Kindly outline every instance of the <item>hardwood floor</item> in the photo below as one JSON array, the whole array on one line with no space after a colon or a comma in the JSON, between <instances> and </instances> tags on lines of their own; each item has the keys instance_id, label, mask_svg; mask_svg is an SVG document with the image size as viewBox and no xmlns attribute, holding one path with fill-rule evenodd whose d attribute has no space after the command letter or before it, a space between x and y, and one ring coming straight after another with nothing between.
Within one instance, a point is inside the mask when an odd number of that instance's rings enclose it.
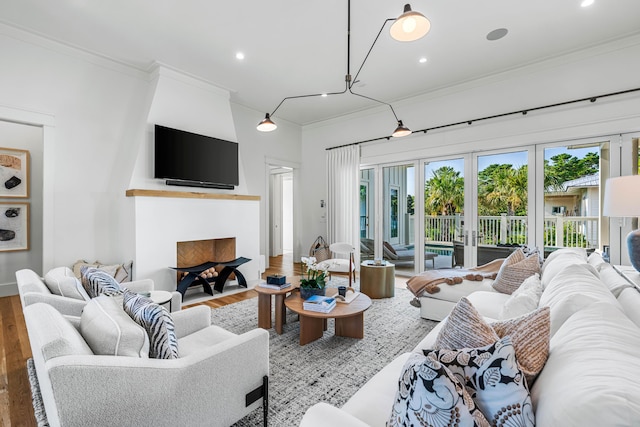
<instances>
[{"instance_id":1,"label":"hardwood floor","mask_svg":"<svg viewBox=\"0 0 640 427\"><path fill-rule=\"evenodd\" d=\"M27 427L36 426L31 399L31 393L27 373L26 360L32 356L19 296L0 297L0 427ZM265 277L269 274L299 275L301 267L299 263L294 264L291 253L282 256L270 258L270 268L264 273ZM257 293L252 290L242 292L193 305L204 305L215 308L256 297Z\"/></svg>"}]
</instances>

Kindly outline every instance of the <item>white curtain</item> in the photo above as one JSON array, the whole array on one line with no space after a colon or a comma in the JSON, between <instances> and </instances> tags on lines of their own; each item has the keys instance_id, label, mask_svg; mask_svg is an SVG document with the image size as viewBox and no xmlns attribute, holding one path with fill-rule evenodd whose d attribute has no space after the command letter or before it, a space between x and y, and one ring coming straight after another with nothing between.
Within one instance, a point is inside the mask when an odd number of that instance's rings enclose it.
<instances>
[{"instance_id":1,"label":"white curtain","mask_svg":"<svg viewBox=\"0 0 640 427\"><path fill-rule=\"evenodd\" d=\"M329 243L340 242L346 242L352 244L355 249L356 263L359 257L359 184L360 148L358 144L329 150L327 159L328 193L327 215L328 219L328 232L327 237Z\"/></svg>"}]
</instances>

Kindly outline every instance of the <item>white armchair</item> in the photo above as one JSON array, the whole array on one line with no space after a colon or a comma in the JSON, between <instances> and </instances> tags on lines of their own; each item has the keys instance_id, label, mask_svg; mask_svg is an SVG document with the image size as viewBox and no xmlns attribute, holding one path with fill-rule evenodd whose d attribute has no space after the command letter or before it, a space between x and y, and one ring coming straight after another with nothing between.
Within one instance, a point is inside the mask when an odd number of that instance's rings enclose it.
<instances>
[{"instance_id":1,"label":"white armchair","mask_svg":"<svg viewBox=\"0 0 640 427\"><path fill-rule=\"evenodd\" d=\"M41 302L49 304L65 315L80 316L89 298L70 268L64 267L59 267L47 273L48 284L36 273L29 269L18 270L15 274L20 297L23 308L34 303ZM124 283L121 285L136 293L154 291L154 282L150 279L143 279ZM180 293L173 291L170 308L173 312L181 309L182 299ZM50 286L55 287L57 293L52 293ZM50 284L53 280L55 285Z\"/></svg>"},{"instance_id":2,"label":"white armchair","mask_svg":"<svg viewBox=\"0 0 640 427\"><path fill-rule=\"evenodd\" d=\"M318 267L321 269L325 269L330 273L348 274L349 278L349 287L352 287L352 280L355 281L355 272L354 255L355 249L352 244L339 242L341 243L332 243L329 247L332 254L332 258L318 263ZM342 258L338 256L346 256L346 258Z\"/></svg>"},{"instance_id":3,"label":"white armchair","mask_svg":"<svg viewBox=\"0 0 640 427\"><path fill-rule=\"evenodd\" d=\"M46 416L51 426L126 425L169 426L229 426L259 407L262 402L266 422L267 381L269 370L268 331L257 329L238 335L211 324L211 313L208 307L200 306L173 313L180 357L172 360L153 359L144 357L95 355L82 335L71 322L48 304L38 303L23 308ZM117 328L118 337L126 328ZM120 337L118 343L125 342L126 337Z\"/></svg>"}]
</instances>

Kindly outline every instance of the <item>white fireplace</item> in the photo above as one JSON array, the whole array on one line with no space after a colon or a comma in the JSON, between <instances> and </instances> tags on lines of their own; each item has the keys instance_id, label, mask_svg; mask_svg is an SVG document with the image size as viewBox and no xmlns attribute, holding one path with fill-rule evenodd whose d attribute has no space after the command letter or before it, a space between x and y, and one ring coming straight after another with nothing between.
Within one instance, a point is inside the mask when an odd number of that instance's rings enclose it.
<instances>
[{"instance_id":1,"label":"white fireplace","mask_svg":"<svg viewBox=\"0 0 640 427\"><path fill-rule=\"evenodd\" d=\"M151 190L129 190L126 194L134 199L135 219L135 249L134 270L135 278L150 278L154 280L156 288L169 291L176 289L176 272L169 267L177 267L177 242L235 238L235 257L245 257L252 260L238 268L250 287L259 281L262 265L259 247L259 196L226 195L201 193L186 193Z\"/></svg>"}]
</instances>

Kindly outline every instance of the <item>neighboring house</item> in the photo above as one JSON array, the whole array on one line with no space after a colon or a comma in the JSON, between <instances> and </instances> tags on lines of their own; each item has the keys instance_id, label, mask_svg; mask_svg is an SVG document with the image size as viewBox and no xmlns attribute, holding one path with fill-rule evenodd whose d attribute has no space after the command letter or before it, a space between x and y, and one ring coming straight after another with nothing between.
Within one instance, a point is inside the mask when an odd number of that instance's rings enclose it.
<instances>
[{"instance_id":1,"label":"neighboring house","mask_svg":"<svg viewBox=\"0 0 640 427\"><path fill-rule=\"evenodd\" d=\"M561 183L562 191L555 191L545 192L544 198L545 202L544 207L545 216L557 215L570 216L600 216L599 210L600 204L599 200L600 178L599 173L585 176Z\"/></svg>"}]
</instances>

